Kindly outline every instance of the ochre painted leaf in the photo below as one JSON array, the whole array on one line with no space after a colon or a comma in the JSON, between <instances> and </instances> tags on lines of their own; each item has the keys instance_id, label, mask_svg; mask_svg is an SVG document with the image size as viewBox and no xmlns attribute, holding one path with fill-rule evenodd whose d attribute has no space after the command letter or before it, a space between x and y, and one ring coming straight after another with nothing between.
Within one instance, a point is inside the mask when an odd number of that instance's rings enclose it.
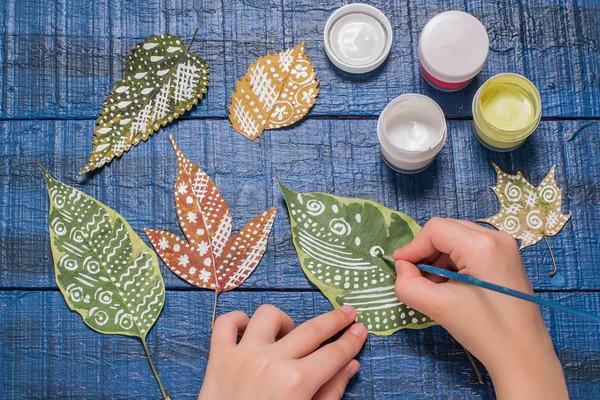
<instances>
[{"instance_id":1,"label":"ochre painted leaf","mask_svg":"<svg viewBox=\"0 0 600 400\"><path fill-rule=\"evenodd\" d=\"M553 166L548 174L536 188L530 184L523 176L519 170L516 175L511 175L504 172L495 164L493 164L497 174L497 184L492 188L497 197L501 207L498 213L488 218L477 221L487 223L521 241L520 249L538 243L545 236L555 236L570 218L572 214L564 215L561 210L562 200L562 189L558 188L555 179L555 166Z\"/></svg>"},{"instance_id":2,"label":"ochre painted leaf","mask_svg":"<svg viewBox=\"0 0 600 400\"><path fill-rule=\"evenodd\" d=\"M396 275L395 268L377 255L390 253L411 241L420 228L418 224L405 214L392 210L372 201L340 197L322 193L296 193L280 185L289 211L293 240L303 270L307 276L324 294L336 309L348 303L357 310L357 321L365 325L370 333L378 335L389 335L402 328L419 329L436 324L431 319L397 300L394 290Z\"/></svg>"},{"instance_id":3,"label":"ochre painted leaf","mask_svg":"<svg viewBox=\"0 0 600 400\"><path fill-rule=\"evenodd\" d=\"M318 81L316 81L316 73L312 64L304 52L304 42L297 47L261 57L254 63L249 66L247 74L238 81L229 106L229 118L234 129L249 139L254 140L262 135L263 130L275 129L293 124L302 118L314 104L318 93Z\"/></svg>"},{"instance_id":4,"label":"ochre painted leaf","mask_svg":"<svg viewBox=\"0 0 600 400\"><path fill-rule=\"evenodd\" d=\"M216 294L239 287L256 268L264 253L275 215L275 207L254 219L235 235L231 236L232 223L231 211L214 183L207 174L183 155L179 149L174 139L170 137L178 162L178 173L174 194L179 222L187 241L167 232L146 229L146 234L169 269L186 281L198 287L215 290Z\"/></svg>"},{"instance_id":5,"label":"ochre painted leaf","mask_svg":"<svg viewBox=\"0 0 600 400\"><path fill-rule=\"evenodd\" d=\"M191 108L207 92L209 81L209 73L208 64L201 58L188 52L188 47L178 36L167 34L149 37L135 47L125 61L125 76L122 80L115 82L98 118L93 142L94 146L89 162L81 172L84 173L101 167L115 157L119 157L132 146L147 138L161 127L172 121Z\"/></svg>"},{"instance_id":6,"label":"ochre painted leaf","mask_svg":"<svg viewBox=\"0 0 600 400\"><path fill-rule=\"evenodd\" d=\"M107 334L120 334L144 338L160 314L165 298L165 290L156 255L135 233L123 217L103 204L79 191L52 178L47 172L43 171L47 184L50 201L49 228L57 283L69 307L81 314L86 324L96 331Z\"/></svg>"}]
</instances>

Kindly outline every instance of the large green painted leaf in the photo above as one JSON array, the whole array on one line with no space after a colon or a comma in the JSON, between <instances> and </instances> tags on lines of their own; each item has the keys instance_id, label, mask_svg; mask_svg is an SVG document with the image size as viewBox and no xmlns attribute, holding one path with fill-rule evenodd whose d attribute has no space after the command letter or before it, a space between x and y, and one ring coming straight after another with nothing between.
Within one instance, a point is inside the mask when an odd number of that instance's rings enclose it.
<instances>
[{"instance_id":1,"label":"large green painted leaf","mask_svg":"<svg viewBox=\"0 0 600 400\"><path fill-rule=\"evenodd\" d=\"M119 157L132 146L147 138L161 127L172 121L191 108L207 92L209 81L209 66L201 57L188 52L189 48L180 37L168 34L150 36L135 47L125 61L125 77L115 83L100 112L93 142L94 146L89 162L83 169L82 173L96 169L111 161L115 157Z\"/></svg>"},{"instance_id":2,"label":"large green painted leaf","mask_svg":"<svg viewBox=\"0 0 600 400\"><path fill-rule=\"evenodd\" d=\"M336 308L346 304L354 306L357 311L357 320L366 326L369 332L378 335L389 335L400 329L421 329L436 324L431 319L396 300L394 289L396 275L394 267L376 255L389 254L411 241L420 228L417 223L405 214L391 210L375 202L360 199L344 198L322 193L296 193L280 185L288 207L294 243L304 272L307 276L324 294Z\"/></svg>"},{"instance_id":3,"label":"large green painted leaf","mask_svg":"<svg viewBox=\"0 0 600 400\"><path fill-rule=\"evenodd\" d=\"M107 334L118 334L140 337L143 341L161 312L165 299L165 289L156 254L143 242L121 215L89 196L56 180L43 170L50 199L49 228L57 284L69 307L80 314L87 325L96 331Z\"/></svg>"}]
</instances>

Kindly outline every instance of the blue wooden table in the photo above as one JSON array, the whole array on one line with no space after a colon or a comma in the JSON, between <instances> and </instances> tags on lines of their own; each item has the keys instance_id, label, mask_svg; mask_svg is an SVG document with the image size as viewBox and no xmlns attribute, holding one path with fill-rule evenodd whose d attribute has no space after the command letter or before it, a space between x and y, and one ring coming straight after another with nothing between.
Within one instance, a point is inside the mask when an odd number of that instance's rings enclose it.
<instances>
[{"instance_id":1,"label":"blue wooden table","mask_svg":"<svg viewBox=\"0 0 600 400\"><path fill-rule=\"evenodd\" d=\"M413 216L420 224L437 215L473 220L496 213L498 205L489 187L496 182L490 160L506 171L520 170L535 185L555 163L558 182L564 189L564 209L574 215L559 236L550 239L560 271L551 279L551 258L543 242L522 252L537 295L596 313L600 310L600 51L600 1L566 0L373 1L391 20L395 35L391 56L379 70L358 78L343 74L329 63L323 48L322 32L327 16L343 2L240 0L70 0L48 1L1 0L0 9L0 398L159 398L159 392L139 342L131 337L101 335L87 328L77 314L70 312L55 284L47 225L48 201L42 176L35 162L41 162L57 178L88 193L123 215L142 237L145 226L179 233L172 192L177 165L166 136L173 134L183 150L216 181L233 212L235 230L273 204L280 208L264 259L242 288L220 296L219 315L238 308L250 314L261 304L274 303L300 323L332 308L302 273L292 243L288 220L276 176L296 191L319 191L374 200ZM205 99L189 113L102 170L84 177L77 173L88 160L96 117L112 82L123 77L121 62L134 45L149 35L170 32L188 40L196 26L200 29L191 50L208 61L211 68L211 87ZM490 398L494 395L489 378L480 385L461 347L440 326L420 331L401 331L388 338L370 336L360 356L362 370L348 387L347 398ZM306 119L290 128L265 133L262 148L233 131L225 115L231 92L251 61L263 54L305 42L321 83L318 101ZM164 311L147 339L164 384L174 399L196 398L208 357L212 293L193 289L161 265L168 291ZM448 9L468 10L488 27L491 54L480 76L464 91L448 95L431 89L420 76L416 49L419 33L428 18ZM398 175L387 168L380 158L376 136L376 117L391 99L409 91L434 97L448 116L449 139L431 168L416 176ZM488 151L476 141L471 125L471 100L478 86L489 76L506 71L524 74L537 85L543 101L543 120L535 134L519 150L505 154ZM542 310L574 398L600 398L600 328L595 324L566 314Z\"/></svg>"}]
</instances>

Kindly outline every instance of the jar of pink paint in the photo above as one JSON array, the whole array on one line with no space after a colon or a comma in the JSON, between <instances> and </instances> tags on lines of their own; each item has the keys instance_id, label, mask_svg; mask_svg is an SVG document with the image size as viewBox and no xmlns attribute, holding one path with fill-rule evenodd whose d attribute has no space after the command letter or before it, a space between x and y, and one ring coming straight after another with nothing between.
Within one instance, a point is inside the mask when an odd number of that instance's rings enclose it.
<instances>
[{"instance_id":1,"label":"jar of pink paint","mask_svg":"<svg viewBox=\"0 0 600 400\"><path fill-rule=\"evenodd\" d=\"M423 28L419 40L418 53L424 78L430 85L439 90L448 92L460 90L468 85L484 66L489 50L489 39L486 29L478 19L467 13L460 11L448 11L439 14L430 19Z\"/></svg>"}]
</instances>

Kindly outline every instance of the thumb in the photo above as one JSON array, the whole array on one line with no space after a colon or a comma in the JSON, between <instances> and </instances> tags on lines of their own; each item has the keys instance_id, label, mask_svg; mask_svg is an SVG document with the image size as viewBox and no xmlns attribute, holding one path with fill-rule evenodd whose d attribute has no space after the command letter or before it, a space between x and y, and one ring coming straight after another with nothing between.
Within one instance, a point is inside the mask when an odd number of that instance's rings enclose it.
<instances>
[{"instance_id":1,"label":"thumb","mask_svg":"<svg viewBox=\"0 0 600 400\"><path fill-rule=\"evenodd\" d=\"M313 397L312 400L339 400L343 397L347 385L350 379L358 372L360 365L357 360L351 360L343 367L327 382L321 387Z\"/></svg>"},{"instance_id":2,"label":"thumb","mask_svg":"<svg viewBox=\"0 0 600 400\"><path fill-rule=\"evenodd\" d=\"M405 304L425 314L436 321L445 314L445 310L449 307L449 296L444 284L437 284L422 276L420 270L413 264L407 261L400 260L396 261L397 276L395 286L396 297Z\"/></svg>"}]
</instances>

